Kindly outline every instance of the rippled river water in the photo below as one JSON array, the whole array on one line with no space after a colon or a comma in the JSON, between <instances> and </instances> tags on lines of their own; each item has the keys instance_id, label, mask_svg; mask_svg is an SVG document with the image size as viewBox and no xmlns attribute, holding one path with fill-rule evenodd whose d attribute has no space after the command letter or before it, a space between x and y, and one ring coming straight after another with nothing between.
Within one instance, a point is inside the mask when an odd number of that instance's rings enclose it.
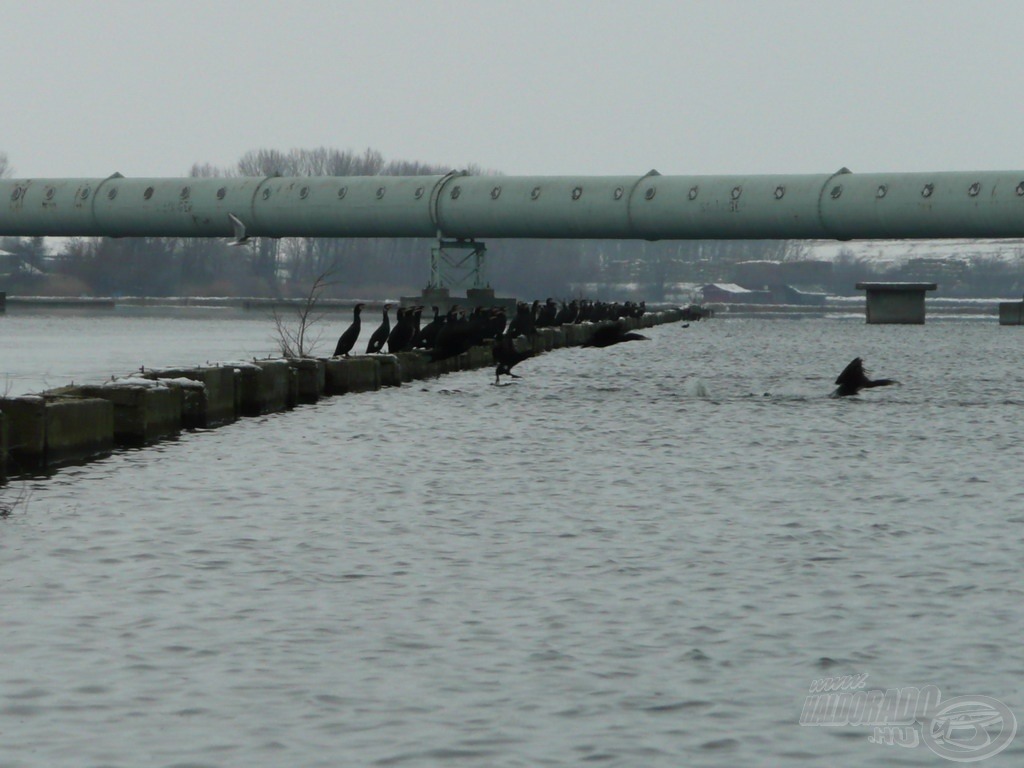
<instances>
[{"instance_id":1,"label":"rippled river water","mask_svg":"<svg viewBox=\"0 0 1024 768\"><path fill-rule=\"evenodd\" d=\"M2 489L0 499L22 499L0 525L0 766L578 766L823 766L951 765L931 750L872 743L870 726L801 726L809 685L822 677L866 673L868 689L938 686L944 696L991 696L1024 718L1023 538L1021 328L999 327L992 317L933 321L918 327L864 325L862 316L800 320L723 319L650 329L651 340L612 348L559 350L521 364L522 379L498 388L484 369L379 392L346 396L162 443ZM274 351L267 318L186 311L0 316L0 354L11 394L148 367L262 356ZM874 372L902 383L842 401L827 398L839 369L859 354ZM1020 766L1024 760L1023 735L983 765Z\"/></svg>"}]
</instances>

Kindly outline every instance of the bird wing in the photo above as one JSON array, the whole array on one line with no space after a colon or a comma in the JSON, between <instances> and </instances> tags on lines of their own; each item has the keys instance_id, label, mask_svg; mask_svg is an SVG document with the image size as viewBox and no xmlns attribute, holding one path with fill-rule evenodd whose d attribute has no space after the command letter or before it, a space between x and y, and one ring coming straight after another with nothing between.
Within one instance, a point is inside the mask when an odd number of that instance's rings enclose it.
<instances>
[{"instance_id":1,"label":"bird wing","mask_svg":"<svg viewBox=\"0 0 1024 768\"><path fill-rule=\"evenodd\" d=\"M863 366L862 358L857 357L848 364L835 380L835 384L847 386L862 386L867 379Z\"/></svg>"}]
</instances>

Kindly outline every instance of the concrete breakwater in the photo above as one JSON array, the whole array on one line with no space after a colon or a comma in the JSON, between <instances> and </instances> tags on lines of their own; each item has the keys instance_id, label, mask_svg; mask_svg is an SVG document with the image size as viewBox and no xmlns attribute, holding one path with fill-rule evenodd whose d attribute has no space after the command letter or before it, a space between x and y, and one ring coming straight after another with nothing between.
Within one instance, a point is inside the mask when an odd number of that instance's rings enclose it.
<instances>
[{"instance_id":1,"label":"concrete breakwater","mask_svg":"<svg viewBox=\"0 0 1024 768\"><path fill-rule=\"evenodd\" d=\"M0 398L0 482L9 477L46 473L63 466L105 457L118 448L136 447L175 437L181 430L214 428L242 418L282 411L329 397L396 386L453 372L494 366L490 344L473 347L458 356L435 362L421 351L333 358L272 359L221 363L193 368L149 369L97 384L64 386L35 395ZM537 354L588 343L596 330L614 321L540 328L532 340L518 340ZM672 308L618 321L630 330L684 320L686 311Z\"/></svg>"}]
</instances>

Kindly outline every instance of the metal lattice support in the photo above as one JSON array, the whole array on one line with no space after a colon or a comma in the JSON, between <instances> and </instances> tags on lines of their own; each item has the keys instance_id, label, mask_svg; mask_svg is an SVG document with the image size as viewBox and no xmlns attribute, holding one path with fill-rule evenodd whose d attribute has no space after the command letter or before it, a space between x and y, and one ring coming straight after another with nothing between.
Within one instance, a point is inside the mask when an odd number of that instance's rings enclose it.
<instances>
[{"instance_id":1,"label":"metal lattice support","mask_svg":"<svg viewBox=\"0 0 1024 768\"><path fill-rule=\"evenodd\" d=\"M486 247L483 242L440 239L436 247L431 248L430 278L427 288L455 288L464 286L471 289L483 288L488 286L485 273L486 259Z\"/></svg>"}]
</instances>

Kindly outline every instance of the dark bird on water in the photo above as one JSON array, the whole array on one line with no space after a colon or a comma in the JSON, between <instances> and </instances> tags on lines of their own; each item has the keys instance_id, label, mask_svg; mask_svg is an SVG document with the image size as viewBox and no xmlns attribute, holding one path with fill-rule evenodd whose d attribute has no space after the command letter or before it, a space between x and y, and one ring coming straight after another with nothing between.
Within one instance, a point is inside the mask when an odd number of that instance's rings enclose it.
<instances>
[{"instance_id":1,"label":"dark bird on water","mask_svg":"<svg viewBox=\"0 0 1024 768\"><path fill-rule=\"evenodd\" d=\"M519 351L516 347L515 338L505 334L496 339L492 348L493 358L496 364L495 377L495 384L499 384L501 375L507 375L513 378L521 378L512 372L512 368L519 363L531 357L535 354L530 347Z\"/></svg>"},{"instance_id":2,"label":"dark bird on water","mask_svg":"<svg viewBox=\"0 0 1024 768\"><path fill-rule=\"evenodd\" d=\"M582 346L587 347L606 347L624 342L638 340L649 340L648 337L632 331L627 331L626 327L621 321L599 326L593 333L589 341Z\"/></svg>"},{"instance_id":3,"label":"dark bird on water","mask_svg":"<svg viewBox=\"0 0 1024 768\"><path fill-rule=\"evenodd\" d=\"M383 348L390 334L390 323L389 314L390 304L383 305L383 318L381 323L370 337L367 348L367 353L379 353Z\"/></svg>"},{"instance_id":4,"label":"dark bird on water","mask_svg":"<svg viewBox=\"0 0 1024 768\"><path fill-rule=\"evenodd\" d=\"M858 394L862 389L899 384L893 379L869 379L863 365L862 359L858 357L851 361L836 379L837 389L832 393L832 397L844 397Z\"/></svg>"},{"instance_id":5,"label":"dark bird on water","mask_svg":"<svg viewBox=\"0 0 1024 768\"><path fill-rule=\"evenodd\" d=\"M364 305L360 303L355 305L353 311L353 320L351 324L341 335L338 340L336 348L334 352L334 356L343 356L348 357L358 338L361 328L360 314L361 310Z\"/></svg>"}]
</instances>

